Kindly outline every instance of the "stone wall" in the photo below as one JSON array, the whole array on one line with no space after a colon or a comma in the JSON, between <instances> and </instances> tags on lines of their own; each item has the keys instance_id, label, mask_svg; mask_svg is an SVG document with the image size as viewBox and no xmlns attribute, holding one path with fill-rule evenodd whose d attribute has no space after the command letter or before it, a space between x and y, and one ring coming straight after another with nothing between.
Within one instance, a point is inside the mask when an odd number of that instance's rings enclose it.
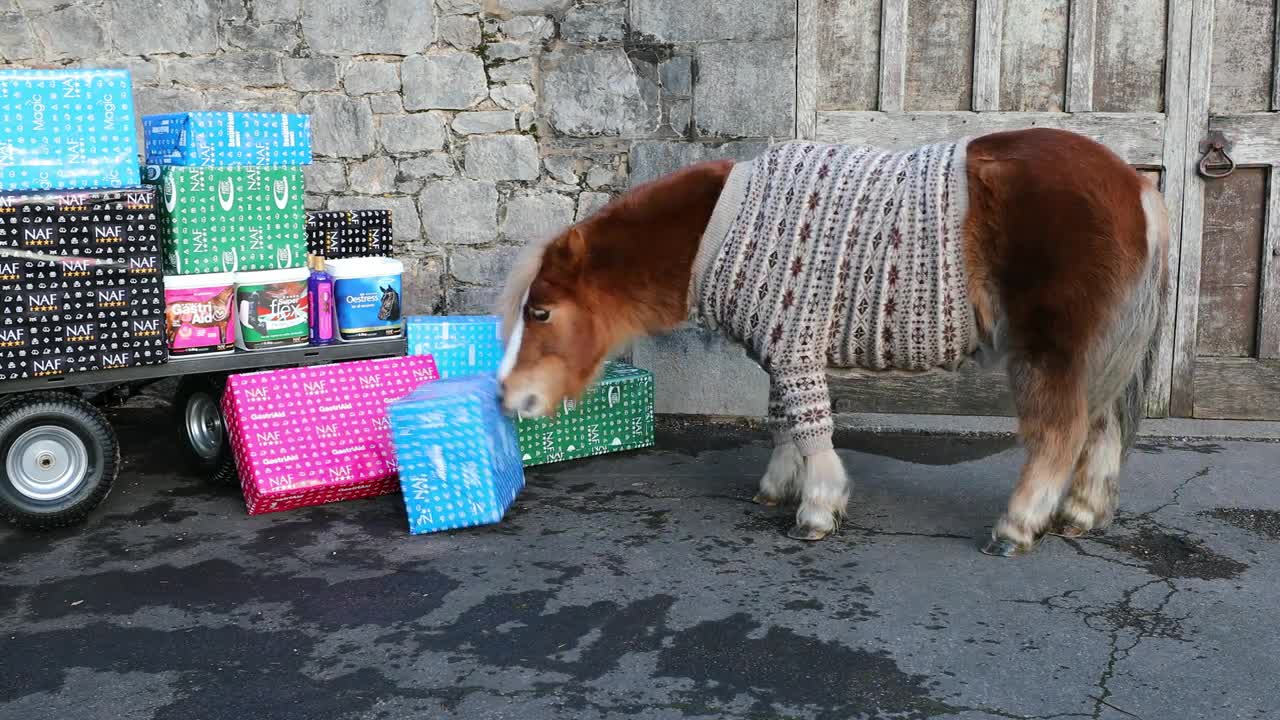
<instances>
[{"instance_id":1,"label":"stone wall","mask_svg":"<svg viewBox=\"0 0 1280 720\"><path fill-rule=\"evenodd\" d=\"M793 134L795 2L732 2L723 0L335 0L0 0L0 58L9 66L123 66L132 70L139 113L195 109L300 111L312 114L316 163L307 169L308 208L389 207L394 213L396 252L407 261L406 297L412 312L485 312L517 247L586 215L630 182L654 176L699 158L753 153L765 140Z\"/></svg>"}]
</instances>

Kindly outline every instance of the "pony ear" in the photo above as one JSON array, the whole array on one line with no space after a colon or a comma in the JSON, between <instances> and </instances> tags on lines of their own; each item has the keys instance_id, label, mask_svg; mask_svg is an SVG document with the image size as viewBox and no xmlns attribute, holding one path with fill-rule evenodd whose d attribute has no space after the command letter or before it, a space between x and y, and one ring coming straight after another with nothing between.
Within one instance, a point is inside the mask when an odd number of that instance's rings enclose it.
<instances>
[{"instance_id":1,"label":"pony ear","mask_svg":"<svg viewBox=\"0 0 1280 720\"><path fill-rule=\"evenodd\" d=\"M574 259L580 262L585 260L588 252L586 234L576 225L569 228L566 234L566 243L568 248Z\"/></svg>"},{"instance_id":2,"label":"pony ear","mask_svg":"<svg viewBox=\"0 0 1280 720\"><path fill-rule=\"evenodd\" d=\"M573 273L580 271L584 266L587 259L588 251L587 239L585 234L578 226L572 226L555 242L548 249L555 257L555 266L562 271Z\"/></svg>"}]
</instances>

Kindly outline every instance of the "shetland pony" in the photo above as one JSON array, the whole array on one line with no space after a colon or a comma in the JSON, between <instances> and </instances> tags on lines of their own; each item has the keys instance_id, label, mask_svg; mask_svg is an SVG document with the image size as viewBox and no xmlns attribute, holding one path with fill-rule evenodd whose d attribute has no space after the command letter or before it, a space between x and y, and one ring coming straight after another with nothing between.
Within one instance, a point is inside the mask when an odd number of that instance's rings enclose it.
<instances>
[{"instance_id":1,"label":"shetland pony","mask_svg":"<svg viewBox=\"0 0 1280 720\"><path fill-rule=\"evenodd\" d=\"M1145 387L1167 294L1168 218L1159 190L1108 149L1080 135L1048 128L976 136L962 146L964 202L955 256L963 266L962 297L977 345L965 351L1004 360L1011 383L1020 436L1028 453L1015 488L982 551L1003 557L1030 551L1045 533L1076 536L1108 525L1117 505L1117 476L1143 411ZM526 416L551 415L562 399L578 397L591 382L608 353L634 337L669 331L688 319L702 296L690 292L700 248L736 164L728 160L698 163L629 190L590 217L528 249L512 269L500 301L509 348L500 371L505 409ZM830 404L824 374L804 380L811 405L803 412L774 413L774 449L754 500L764 505L798 502L792 537L815 541L836 530L847 506L848 482L842 463L830 445ZM827 436L801 444L794 433L807 421ZM773 395L784 382L781 369L765 361ZM836 322L854 310L834 302L828 310ZM835 367L837 357L823 345L818 360ZM747 260L755 242L746 238ZM883 269L867 268L868 278Z\"/></svg>"}]
</instances>

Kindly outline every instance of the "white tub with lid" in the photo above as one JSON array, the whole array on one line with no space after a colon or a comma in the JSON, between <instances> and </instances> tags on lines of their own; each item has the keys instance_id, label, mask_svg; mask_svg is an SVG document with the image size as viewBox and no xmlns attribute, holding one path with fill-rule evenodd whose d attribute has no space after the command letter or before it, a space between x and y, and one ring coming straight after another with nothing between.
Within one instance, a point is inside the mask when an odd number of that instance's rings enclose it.
<instances>
[{"instance_id":1,"label":"white tub with lid","mask_svg":"<svg viewBox=\"0 0 1280 720\"><path fill-rule=\"evenodd\" d=\"M397 259L385 257L359 257L326 261L326 271L333 277L335 325L339 339L345 342L351 342L398 336L402 333L402 285L403 263Z\"/></svg>"}]
</instances>

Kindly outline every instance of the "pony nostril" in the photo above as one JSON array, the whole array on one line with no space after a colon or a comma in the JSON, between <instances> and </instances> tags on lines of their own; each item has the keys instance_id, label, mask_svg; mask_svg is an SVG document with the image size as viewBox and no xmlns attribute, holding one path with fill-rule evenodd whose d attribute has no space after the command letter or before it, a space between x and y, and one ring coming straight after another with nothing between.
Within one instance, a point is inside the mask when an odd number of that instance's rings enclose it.
<instances>
[{"instance_id":1,"label":"pony nostril","mask_svg":"<svg viewBox=\"0 0 1280 720\"><path fill-rule=\"evenodd\" d=\"M530 394L525 397L521 405L520 412L527 414L532 414L537 409L540 404L540 402L537 396Z\"/></svg>"}]
</instances>

